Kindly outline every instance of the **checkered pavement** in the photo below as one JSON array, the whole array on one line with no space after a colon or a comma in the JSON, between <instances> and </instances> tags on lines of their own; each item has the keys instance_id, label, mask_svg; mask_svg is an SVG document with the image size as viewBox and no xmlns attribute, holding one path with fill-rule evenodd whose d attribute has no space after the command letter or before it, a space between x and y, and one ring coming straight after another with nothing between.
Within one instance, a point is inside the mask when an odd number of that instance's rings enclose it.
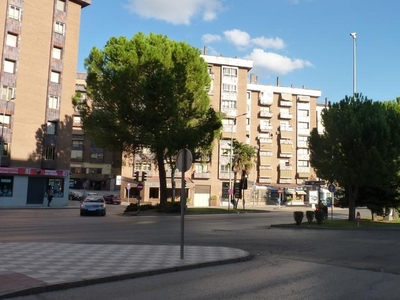
<instances>
[{"instance_id":1,"label":"checkered pavement","mask_svg":"<svg viewBox=\"0 0 400 300\"><path fill-rule=\"evenodd\" d=\"M180 246L166 245L119 245L44 243L0 243L0 299L8 296L21 295L46 291L51 289L71 287L86 284L129 278L151 275L163 272L171 272L185 269L247 260L250 256L248 252L238 249L219 247L184 246L184 259L180 259L181 251Z\"/></svg>"}]
</instances>

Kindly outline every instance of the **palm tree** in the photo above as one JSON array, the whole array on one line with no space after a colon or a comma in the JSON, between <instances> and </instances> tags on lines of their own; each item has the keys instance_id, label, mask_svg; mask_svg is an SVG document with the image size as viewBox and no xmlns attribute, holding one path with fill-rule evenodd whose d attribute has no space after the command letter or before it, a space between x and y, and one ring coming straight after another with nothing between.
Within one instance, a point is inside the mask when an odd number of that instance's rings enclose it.
<instances>
[{"instance_id":1,"label":"palm tree","mask_svg":"<svg viewBox=\"0 0 400 300\"><path fill-rule=\"evenodd\" d=\"M238 140L233 140L232 170L234 174L234 185L237 179L237 174L240 173L241 175L241 183L240 192L242 193L244 186L244 182L248 183L247 182L247 176L250 172L254 164L255 153L255 149L251 146L237 141ZM245 206L245 201L243 195L241 194L243 201L243 210ZM235 201L234 205L236 209L239 201Z\"/></svg>"}]
</instances>

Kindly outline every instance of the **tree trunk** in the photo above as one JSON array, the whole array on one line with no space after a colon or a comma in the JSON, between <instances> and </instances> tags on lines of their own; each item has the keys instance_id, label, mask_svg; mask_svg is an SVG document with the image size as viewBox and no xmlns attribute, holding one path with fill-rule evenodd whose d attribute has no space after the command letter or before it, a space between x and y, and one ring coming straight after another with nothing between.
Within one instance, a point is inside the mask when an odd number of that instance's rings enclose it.
<instances>
[{"instance_id":1,"label":"tree trunk","mask_svg":"<svg viewBox=\"0 0 400 300\"><path fill-rule=\"evenodd\" d=\"M159 180L160 190L159 188L160 196L160 204L166 203L167 201L167 190L166 177L166 173L164 161L163 150L161 149L157 149L157 162L159 173Z\"/></svg>"},{"instance_id":2,"label":"tree trunk","mask_svg":"<svg viewBox=\"0 0 400 300\"><path fill-rule=\"evenodd\" d=\"M356 217L355 207L355 203L358 196L358 187L356 186L349 186L348 191L349 205L349 212L348 221L355 221Z\"/></svg>"}]
</instances>

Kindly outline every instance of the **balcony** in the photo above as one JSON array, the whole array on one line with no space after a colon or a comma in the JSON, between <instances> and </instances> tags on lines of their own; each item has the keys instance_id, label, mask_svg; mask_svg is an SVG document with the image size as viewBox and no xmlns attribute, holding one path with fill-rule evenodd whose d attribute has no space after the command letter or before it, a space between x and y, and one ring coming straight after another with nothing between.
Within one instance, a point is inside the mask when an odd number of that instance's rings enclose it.
<instances>
[{"instance_id":1,"label":"balcony","mask_svg":"<svg viewBox=\"0 0 400 300\"><path fill-rule=\"evenodd\" d=\"M260 111L259 113L259 117L267 118L271 118L273 115L273 113L269 111Z\"/></svg>"},{"instance_id":2,"label":"balcony","mask_svg":"<svg viewBox=\"0 0 400 300\"><path fill-rule=\"evenodd\" d=\"M291 101L282 101L282 99L279 103L280 106L283 107L291 107L293 106L293 102Z\"/></svg>"},{"instance_id":3,"label":"balcony","mask_svg":"<svg viewBox=\"0 0 400 300\"><path fill-rule=\"evenodd\" d=\"M298 129L298 135L307 136L311 135L310 134L310 129Z\"/></svg>"},{"instance_id":4,"label":"balcony","mask_svg":"<svg viewBox=\"0 0 400 300\"><path fill-rule=\"evenodd\" d=\"M297 97L297 101L302 102L310 102L310 96L298 95Z\"/></svg>"},{"instance_id":5,"label":"balcony","mask_svg":"<svg viewBox=\"0 0 400 300\"><path fill-rule=\"evenodd\" d=\"M279 118L282 119L292 119L293 117L293 115L289 113L285 113L281 112L279 115Z\"/></svg>"},{"instance_id":6,"label":"balcony","mask_svg":"<svg viewBox=\"0 0 400 300\"><path fill-rule=\"evenodd\" d=\"M57 169L57 164L56 160L42 160L41 164L41 168L45 169L49 169L53 170Z\"/></svg>"},{"instance_id":7,"label":"balcony","mask_svg":"<svg viewBox=\"0 0 400 300\"><path fill-rule=\"evenodd\" d=\"M192 177L194 179L210 179L211 177L211 176L210 172L193 172Z\"/></svg>"},{"instance_id":8,"label":"balcony","mask_svg":"<svg viewBox=\"0 0 400 300\"><path fill-rule=\"evenodd\" d=\"M260 124L260 127L259 128L261 132L267 132L273 130L273 126L269 124Z\"/></svg>"},{"instance_id":9,"label":"balcony","mask_svg":"<svg viewBox=\"0 0 400 300\"><path fill-rule=\"evenodd\" d=\"M221 107L221 112L225 114L227 118L235 118L237 115L237 109L235 108L229 108Z\"/></svg>"},{"instance_id":10,"label":"balcony","mask_svg":"<svg viewBox=\"0 0 400 300\"><path fill-rule=\"evenodd\" d=\"M310 159L310 155L308 154L298 154L298 160L309 160Z\"/></svg>"},{"instance_id":11,"label":"balcony","mask_svg":"<svg viewBox=\"0 0 400 300\"><path fill-rule=\"evenodd\" d=\"M271 184L272 182L272 178L259 178L259 183Z\"/></svg>"},{"instance_id":12,"label":"balcony","mask_svg":"<svg viewBox=\"0 0 400 300\"><path fill-rule=\"evenodd\" d=\"M297 147L300 148L308 148L308 145L306 141L298 141L297 143Z\"/></svg>"}]
</instances>

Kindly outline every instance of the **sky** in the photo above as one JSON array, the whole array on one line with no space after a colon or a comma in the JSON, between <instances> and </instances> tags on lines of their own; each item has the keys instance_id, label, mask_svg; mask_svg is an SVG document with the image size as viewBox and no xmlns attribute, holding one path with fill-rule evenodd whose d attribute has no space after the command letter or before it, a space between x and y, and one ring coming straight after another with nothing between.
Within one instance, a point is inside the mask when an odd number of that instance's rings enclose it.
<instances>
[{"instance_id":1,"label":"sky","mask_svg":"<svg viewBox=\"0 0 400 300\"><path fill-rule=\"evenodd\" d=\"M305 87L309 89L320 90L322 94L317 103L324 103L326 98L332 102L337 102L345 97L353 95L353 79L356 78L356 91L366 97L375 101L393 100L400 96L400 19L398 15L400 8L400 1L392 0L219 0L92 0L92 4L82 9L78 68L78 72L85 72L84 61L93 47L103 49L107 41L112 37L124 36L130 38L139 32L162 34L175 41L183 41L202 51L207 46L207 54L228 57L234 57L253 60L253 69L249 71L257 76L260 84L275 85L279 76L281 86ZM355 42L350 34L356 32ZM356 64L356 73L352 70Z\"/></svg>"}]
</instances>

